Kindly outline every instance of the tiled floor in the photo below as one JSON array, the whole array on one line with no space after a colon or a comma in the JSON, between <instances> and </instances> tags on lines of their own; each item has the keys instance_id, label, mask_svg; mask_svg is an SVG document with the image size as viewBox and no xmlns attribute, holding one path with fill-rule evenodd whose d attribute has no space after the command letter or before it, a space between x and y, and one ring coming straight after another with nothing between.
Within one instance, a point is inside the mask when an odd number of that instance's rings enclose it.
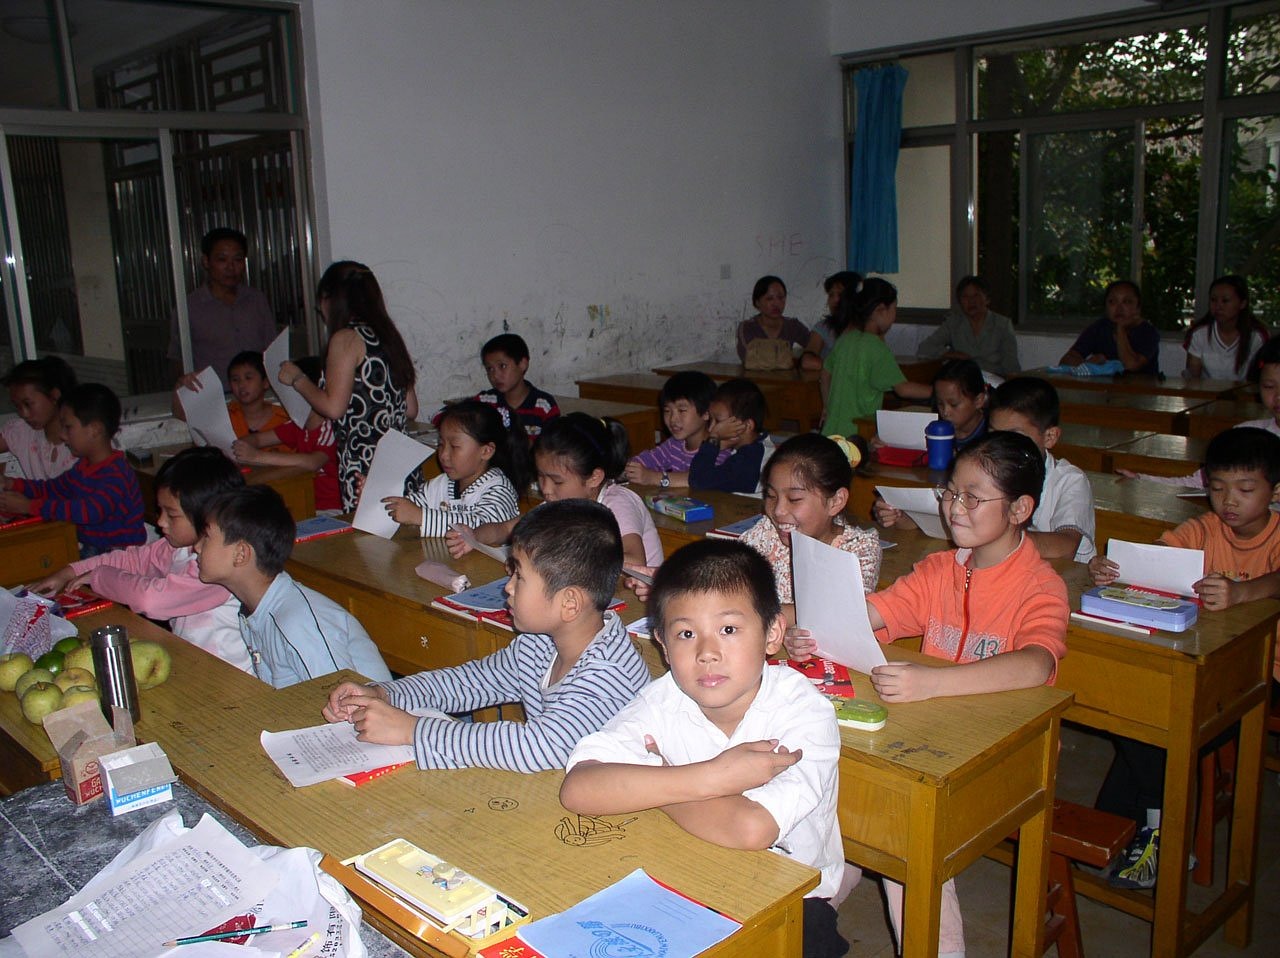
<instances>
[{"instance_id":1,"label":"tiled floor","mask_svg":"<svg viewBox=\"0 0 1280 958\"><path fill-rule=\"evenodd\" d=\"M1280 955L1280 822L1280 784L1275 773L1265 773L1262 799L1261 832L1253 941L1248 949L1238 949L1226 943L1220 930L1195 952L1196 958L1248 958ZM1011 875L1008 867L982 858L958 877L958 891L965 924L967 955L973 958L1007 955ZM1091 958L1128 958L1149 953L1149 924L1081 897L1079 903L1084 951ZM894 950L879 883L866 877L840 908L840 930L852 945L849 955L858 958L893 958ZM1062 798L1091 805L1113 754L1109 742L1098 735L1067 727L1062 734L1063 744L1057 789ZM1225 843L1225 822L1219 828L1218 845L1220 852ZM1220 853L1217 879L1221 882L1223 857ZM1193 897L1199 887L1191 884Z\"/></svg>"}]
</instances>

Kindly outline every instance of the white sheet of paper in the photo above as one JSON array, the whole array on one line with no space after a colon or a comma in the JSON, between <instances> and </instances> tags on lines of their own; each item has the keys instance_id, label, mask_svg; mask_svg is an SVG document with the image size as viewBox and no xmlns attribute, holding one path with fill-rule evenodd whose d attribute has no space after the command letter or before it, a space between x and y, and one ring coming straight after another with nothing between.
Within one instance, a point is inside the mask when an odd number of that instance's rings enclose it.
<instances>
[{"instance_id":1,"label":"white sheet of paper","mask_svg":"<svg viewBox=\"0 0 1280 958\"><path fill-rule=\"evenodd\" d=\"M869 673L875 666L885 664L886 659L869 623L860 564L857 556L793 531L791 537L794 593L797 625L810 631L817 643L820 655L860 672Z\"/></svg>"},{"instance_id":2,"label":"white sheet of paper","mask_svg":"<svg viewBox=\"0 0 1280 958\"><path fill-rule=\"evenodd\" d=\"M286 327L264 352L264 363L270 385L295 425L303 429L312 409L310 405L294 387L280 382L278 377L280 365L289 359L289 338L290 330Z\"/></svg>"},{"instance_id":3,"label":"white sheet of paper","mask_svg":"<svg viewBox=\"0 0 1280 958\"><path fill-rule=\"evenodd\" d=\"M379 440L352 524L357 529L388 539L394 535L400 525L387 512L381 500L387 497L404 495L405 478L434 453L434 449L420 443L397 430L390 430Z\"/></svg>"},{"instance_id":4,"label":"white sheet of paper","mask_svg":"<svg viewBox=\"0 0 1280 958\"><path fill-rule=\"evenodd\" d=\"M237 440L229 417L220 379L211 367L207 367L197 376L202 386L199 391L183 387L178 390L178 397L184 411L189 429L204 443L220 449L230 456L232 444Z\"/></svg>"},{"instance_id":5,"label":"white sheet of paper","mask_svg":"<svg viewBox=\"0 0 1280 958\"><path fill-rule=\"evenodd\" d=\"M928 425L939 418L935 413L888 410L878 410L877 415L877 437L884 445L922 451L926 449L925 430Z\"/></svg>"},{"instance_id":6,"label":"white sheet of paper","mask_svg":"<svg viewBox=\"0 0 1280 958\"><path fill-rule=\"evenodd\" d=\"M193 829L131 862L105 883L92 884L62 905L13 929L15 938L30 958L139 958L161 954L163 942L194 933L192 929L214 927L260 903L278 882L278 875L213 818L205 815Z\"/></svg>"},{"instance_id":7,"label":"white sheet of paper","mask_svg":"<svg viewBox=\"0 0 1280 958\"><path fill-rule=\"evenodd\" d=\"M456 532L463 541L469 545L472 549L497 561L505 566L510 557L510 549L508 545L490 546L480 542L477 538L473 529L460 523L453 523L451 529Z\"/></svg>"},{"instance_id":8,"label":"white sheet of paper","mask_svg":"<svg viewBox=\"0 0 1280 958\"><path fill-rule=\"evenodd\" d=\"M307 728L275 732L263 731L259 739L268 756L295 787L303 787L358 772L367 771L384 766L414 760L414 749L411 745L390 746L357 741L357 731L350 722L338 722ZM433 713L432 717L448 718L443 713Z\"/></svg>"},{"instance_id":9,"label":"white sheet of paper","mask_svg":"<svg viewBox=\"0 0 1280 958\"><path fill-rule=\"evenodd\" d=\"M1119 581L1125 584L1187 596L1195 595L1193 584L1204 577L1204 550L1189 549L1111 539L1108 543L1107 558L1120 566Z\"/></svg>"},{"instance_id":10,"label":"white sheet of paper","mask_svg":"<svg viewBox=\"0 0 1280 958\"><path fill-rule=\"evenodd\" d=\"M949 539L948 534L941 516L938 500L932 488L920 488L876 486L876 490L890 506L907 513L926 535L940 539Z\"/></svg>"}]
</instances>

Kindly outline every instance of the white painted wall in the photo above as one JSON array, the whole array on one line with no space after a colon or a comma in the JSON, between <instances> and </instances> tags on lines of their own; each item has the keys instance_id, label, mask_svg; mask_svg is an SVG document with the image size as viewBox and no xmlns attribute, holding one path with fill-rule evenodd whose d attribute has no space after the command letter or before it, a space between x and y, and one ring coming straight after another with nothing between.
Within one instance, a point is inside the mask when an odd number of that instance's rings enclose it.
<instances>
[{"instance_id":1,"label":"white painted wall","mask_svg":"<svg viewBox=\"0 0 1280 958\"><path fill-rule=\"evenodd\" d=\"M814 322L825 305L820 280L843 262L840 70L830 54L828 1L704 0L660 4L598 0L516 3L489 0L313 0L304 6L321 256L362 258L377 272L423 378L419 392L428 400L486 386L477 353L482 340L507 328L525 335L534 353L531 380L556 391L570 391L573 379L731 351L733 327L748 313L751 285L763 273L778 273L790 286L789 314Z\"/></svg>"},{"instance_id":2,"label":"white painted wall","mask_svg":"<svg viewBox=\"0 0 1280 958\"><path fill-rule=\"evenodd\" d=\"M1078 20L1136 9L1150 11L1151 5L1132 0L945 0L898 0L890 7L868 0L831 0L830 50L835 55L1036 25Z\"/></svg>"}]
</instances>

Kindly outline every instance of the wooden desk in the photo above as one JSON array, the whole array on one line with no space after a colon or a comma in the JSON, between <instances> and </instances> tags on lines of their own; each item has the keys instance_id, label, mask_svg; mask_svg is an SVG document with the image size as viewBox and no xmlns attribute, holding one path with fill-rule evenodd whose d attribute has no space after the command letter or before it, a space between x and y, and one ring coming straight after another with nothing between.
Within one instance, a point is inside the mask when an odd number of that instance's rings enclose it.
<instances>
[{"instance_id":1,"label":"wooden desk","mask_svg":"<svg viewBox=\"0 0 1280 958\"><path fill-rule=\"evenodd\" d=\"M800 955L803 894L817 885L817 872L770 853L730 851L691 838L662 813L654 811L591 820L567 813L557 801L562 772L527 775L483 769L424 772L406 769L355 791L335 781L294 790L270 763L258 744L261 729L282 730L317 723L328 691L341 680L359 678L352 673L339 673L278 691L140 620L129 631L164 643L174 653L174 675L167 684L143 693L139 735L162 744L176 771L189 786L268 842L286 846L309 845L340 860L374 848L395 834L455 862L522 901L539 917L563 910L638 867L744 923L743 929L708 955ZM439 954L368 908L365 919L414 954ZM607 830L614 840L578 842L575 837L590 829Z\"/></svg>"},{"instance_id":2,"label":"wooden desk","mask_svg":"<svg viewBox=\"0 0 1280 958\"><path fill-rule=\"evenodd\" d=\"M1240 400L1222 399L1206 403L1193 409L1189 414L1187 434L1195 439L1209 440L1221 432L1247 421L1272 418L1272 412L1261 403L1250 400Z\"/></svg>"},{"instance_id":3,"label":"wooden desk","mask_svg":"<svg viewBox=\"0 0 1280 958\"><path fill-rule=\"evenodd\" d=\"M662 542L665 556L669 556L684 545L700 540L714 529L762 513L763 506L761 498L709 490L663 490L658 487L630 484L629 488L648 503L650 497L667 494L684 495L706 502L714 508L713 519L698 522L686 523L674 518L649 510Z\"/></svg>"},{"instance_id":4,"label":"wooden desk","mask_svg":"<svg viewBox=\"0 0 1280 958\"><path fill-rule=\"evenodd\" d=\"M1114 448L1109 452L1113 469L1125 469L1148 474L1169 477L1188 476L1198 471L1204 460L1208 440L1160 434L1152 434Z\"/></svg>"},{"instance_id":5,"label":"wooden desk","mask_svg":"<svg viewBox=\"0 0 1280 958\"><path fill-rule=\"evenodd\" d=\"M0 585L6 588L42 579L80 557L75 525L59 521L44 521L0 531Z\"/></svg>"},{"instance_id":6,"label":"wooden desk","mask_svg":"<svg viewBox=\"0 0 1280 958\"><path fill-rule=\"evenodd\" d=\"M1182 435L1187 434L1188 411L1207 402L1204 398L1191 396L1149 395L1125 392L1069 388L1059 389L1062 422L1067 422Z\"/></svg>"},{"instance_id":7,"label":"wooden desk","mask_svg":"<svg viewBox=\"0 0 1280 958\"><path fill-rule=\"evenodd\" d=\"M704 373L717 382L743 377L757 383L765 393L769 406L769 421L771 425L783 420L794 420L802 433L817 428L822 418L823 410L818 371L803 371L794 369L763 371L747 371L741 365L706 361L658 367L652 371L664 377L683 371L695 371Z\"/></svg>"},{"instance_id":8,"label":"wooden desk","mask_svg":"<svg viewBox=\"0 0 1280 958\"><path fill-rule=\"evenodd\" d=\"M669 377L651 373L618 373L613 375L576 380L579 396L585 399L601 400L657 408L660 392Z\"/></svg>"},{"instance_id":9,"label":"wooden desk","mask_svg":"<svg viewBox=\"0 0 1280 958\"><path fill-rule=\"evenodd\" d=\"M636 405L588 398L556 396L556 401L562 413L581 412L596 418L612 418L620 422L626 429L632 455L656 445L656 437L661 426L661 416L656 404Z\"/></svg>"},{"instance_id":10,"label":"wooden desk","mask_svg":"<svg viewBox=\"0 0 1280 958\"><path fill-rule=\"evenodd\" d=\"M268 485L278 491L296 522L316 516L314 483L316 474L307 468L288 466L250 466L245 474L246 483L252 485ZM189 445L154 449L150 466L135 467L143 498L145 520L154 523L158 515L155 496L155 478L161 463Z\"/></svg>"},{"instance_id":11,"label":"wooden desk","mask_svg":"<svg viewBox=\"0 0 1280 958\"><path fill-rule=\"evenodd\" d=\"M1254 388L1248 384L1232 380L1200 379L1187 379L1180 375L1169 375L1162 379L1155 376L1138 373L1104 376L1082 377L1051 373L1045 367L1023 371L1020 375L1046 379L1059 390L1083 389L1144 395L1168 395L1208 399L1233 398Z\"/></svg>"},{"instance_id":12,"label":"wooden desk","mask_svg":"<svg viewBox=\"0 0 1280 958\"><path fill-rule=\"evenodd\" d=\"M1065 423L1061 425L1061 438L1051 451L1056 458L1065 459L1085 471L1109 472L1113 470L1114 449L1155 433L1149 431L1126 429L1096 425L1086 425L1075 423Z\"/></svg>"}]
</instances>

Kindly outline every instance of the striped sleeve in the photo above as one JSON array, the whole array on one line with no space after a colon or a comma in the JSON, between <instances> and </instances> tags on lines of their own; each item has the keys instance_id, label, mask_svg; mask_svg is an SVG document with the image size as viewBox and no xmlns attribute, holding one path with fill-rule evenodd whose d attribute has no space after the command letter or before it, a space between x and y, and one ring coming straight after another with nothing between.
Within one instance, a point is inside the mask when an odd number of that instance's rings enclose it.
<instances>
[{"instance_id":1,"label":"striped sleeve","mask_svg":"<svg viewBox=\"0 0 1280 958\"><path fill-rule=\"evenodd\" d=\"M448 502L444 508L430 508L423 505L423 517L420 529L422 537L443 537L456 522L474 528L485 523L502 523L519 516L518 498L515 489L503 473L497 469L489 469L460 500Z\"/></svg>"}]
</instances>

